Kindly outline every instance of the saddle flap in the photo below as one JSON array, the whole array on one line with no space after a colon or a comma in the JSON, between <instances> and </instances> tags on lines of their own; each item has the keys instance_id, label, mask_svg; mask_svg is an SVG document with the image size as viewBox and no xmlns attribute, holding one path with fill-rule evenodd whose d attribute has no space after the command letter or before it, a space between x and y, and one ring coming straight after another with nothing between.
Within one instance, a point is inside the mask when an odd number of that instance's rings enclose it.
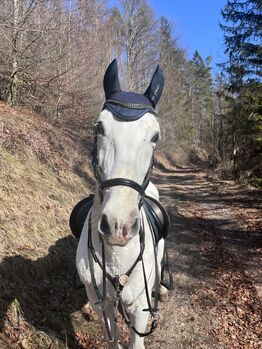
<instances>
[{"instance_id":1,"label":"saddle flap","mask_svg":"<svg viewBox=\"0 0 262 349\"><path fill-rule=\"evenodd\" d=\"M72 234L79 240L86 218L94 202L94 195L92 194L78 202L73 209L70 215L69 222L69 224Z\"/></svg>"},{"instance_id":2,"label":"saddle flap","mask_svg":"<svg viewBox=\"0 0 262 349\"><path fill-rule=\"evenodd\" d=\"M162 204L158 201L152 197L148 196L145 196L145 208L147 215L149 219L154 232L155 237L155 241L157 242L162 238L166 238L168 234L170 226L170 219L168 214L166 210Z\"/></svg>"}]
</instances>

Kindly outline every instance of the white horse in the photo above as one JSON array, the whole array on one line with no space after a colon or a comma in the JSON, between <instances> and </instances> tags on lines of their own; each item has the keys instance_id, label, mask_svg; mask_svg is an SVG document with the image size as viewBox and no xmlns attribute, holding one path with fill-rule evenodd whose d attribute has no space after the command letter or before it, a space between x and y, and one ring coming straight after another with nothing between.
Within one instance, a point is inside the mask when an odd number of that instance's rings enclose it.
<instances>
[{"instance_id":1,"label":"white horse","mask_svg":"<svg viewBox=\"0 0 262 349\"><path fill-rule=\"evenodd\" d=\"M98 184L95 193L94 204L85 222L77 250L76 265L81 280L85 286L89 301L101 320L104 331L109 340L109 349L122 348L118 341L118 334L115 316L117 307L124 313L125 319L131 329L130 349L144 349L144 339L143 335L146 331L149 316L149 312L144 310L149 307L153 287L160 287L160 292L167 292L159 283L161 263L164 251L164 239L159 240L155 251L155 246L143 205L143 192L157 200L159 199L157 188L149 180L149 176L155 147L160 131L154 108L160 97L163 87L163 75L159 66L154 74L149 87L144 95L121 91L118 79L117 63L115 59L107 69L104 80L104 86L106 97L106 103L96 122L96 140L94 156L94 166ZM156 277L159 285L155 286ZM143 236L141 240L141 229Z\"/></svg>"}]
</instances>

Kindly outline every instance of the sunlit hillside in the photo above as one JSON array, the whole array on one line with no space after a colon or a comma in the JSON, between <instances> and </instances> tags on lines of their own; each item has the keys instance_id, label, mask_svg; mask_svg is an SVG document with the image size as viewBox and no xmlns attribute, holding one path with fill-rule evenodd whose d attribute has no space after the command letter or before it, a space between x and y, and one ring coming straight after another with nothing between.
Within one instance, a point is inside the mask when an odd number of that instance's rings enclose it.
<instances>
[{"instance_id":1,"label":"sunlit hillside","mask_svg":"<svg viewBox=\"0 0 262 349\"><path fill-rule=\"evenodd\" d=\"M86 299L84 293L80 289L81 294L77 293L76 306L72 305L67 314L59 313L59 304L64 302L67 295L71 303L73 298L70 292L75 289L74 280L75 274L74 259L76 244L75 239L71 236L68 225L68 218L74 204L81 198L87 195L92 185L92 175L89 169L87 156L90 143L87 136L68 129L62 129L47 122L42 118L23 109L16 108L12 109L1 102L0 107L0 249L0 285L1 293L0 312L0 325L1 329L0 342L0 348L16 347L27 348L49 348L50 343L60 343L52 334L48 335L41 330L47 327L55 332L68 327L64 324L71 323L68 313L81 307ZM72 280L71 289L69 280ZM43 308L38 307L42 304ZM64 332L61 337L65 336Z\"/></svg>"},{"instance_id":2,"label":"sunlit hillside","mask_svg":"<svg viewBox=\"0 0 262 349\"><path fill-rule=\"evenodd\" d=\"M47 252L49 246L59 237L63 237L69 234L68 225L68 217L75 202L80 198L85 196L89 192L91 172L88 168L88 159L84 157L88 150L88 139L80 139L80 135L68 129L60 129L46 122L40 117L32 114L25 110L12 109L0 103L0 127L1 136L0 140L1 152L0 158L1 164L0 181L1 189L1 209L0 213L1 225L1 256L18 254L35 259L40 257Z\"/></svg>"}]
</instances>

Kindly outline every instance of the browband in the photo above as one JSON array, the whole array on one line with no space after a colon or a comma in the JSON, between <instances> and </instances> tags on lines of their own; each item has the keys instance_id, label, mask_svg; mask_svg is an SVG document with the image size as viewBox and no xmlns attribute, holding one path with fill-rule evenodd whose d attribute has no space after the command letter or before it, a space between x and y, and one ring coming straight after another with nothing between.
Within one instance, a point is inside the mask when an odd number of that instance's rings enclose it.
<instances>
[{"instance_id":1,"label":"browband","mask_svg":"<svg viewBox=\"0 0 262 349\"><path fill-rule=\"evenodd\" d=\"M157 114L154 108L149 106L149 105L140 104L134 103L126 103L116 100L108 99L104 104L103 109L109 104L119 105L120 106L131 109L135 109L142 110L146 109L150 110L153 114Z\"/></svg>"},{"instance_id":2,"label":"browband","mask_svg":"<svg viewBox=\"0 0 262 349\"><path fill-rule=\"evenodd\" d=\"M112 100L107 100L104 105L102 109L108 109L115 116L125 121L134 121L140 119L144 114L149 113L153 114L153 115L157 116L157 114L155 110L151 107L147 105L141 104L128 103Z\"/></svg>"}]
</instances>

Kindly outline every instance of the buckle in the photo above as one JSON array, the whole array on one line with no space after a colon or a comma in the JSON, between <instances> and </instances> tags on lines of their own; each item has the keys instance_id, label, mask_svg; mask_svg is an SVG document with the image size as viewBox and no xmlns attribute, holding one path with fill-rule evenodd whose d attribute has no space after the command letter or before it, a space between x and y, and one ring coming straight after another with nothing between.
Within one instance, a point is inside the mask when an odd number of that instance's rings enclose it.
<instances>
[{"instance_id":1,"label":"buckle","mask_svg":"<svg viewBox=\"0 0 262 349\"><path fill-rule=\"evenodd\" d=\"M115 296L116 300L120 300L122 293L122 291L118 290L115 291Z\"/></svg>"},{"instance_id":2,"label":"buckle","mask_svg":"<svg viewBox=\"0 0 262 349\"><path fill-rule=\"evenodd\" d=\"M95 306L96 304L98 306L100 310L104 310L106 303L106 301L104 300L97 300L99 301L95 302Z\"/></svg>"}]
</instances>

